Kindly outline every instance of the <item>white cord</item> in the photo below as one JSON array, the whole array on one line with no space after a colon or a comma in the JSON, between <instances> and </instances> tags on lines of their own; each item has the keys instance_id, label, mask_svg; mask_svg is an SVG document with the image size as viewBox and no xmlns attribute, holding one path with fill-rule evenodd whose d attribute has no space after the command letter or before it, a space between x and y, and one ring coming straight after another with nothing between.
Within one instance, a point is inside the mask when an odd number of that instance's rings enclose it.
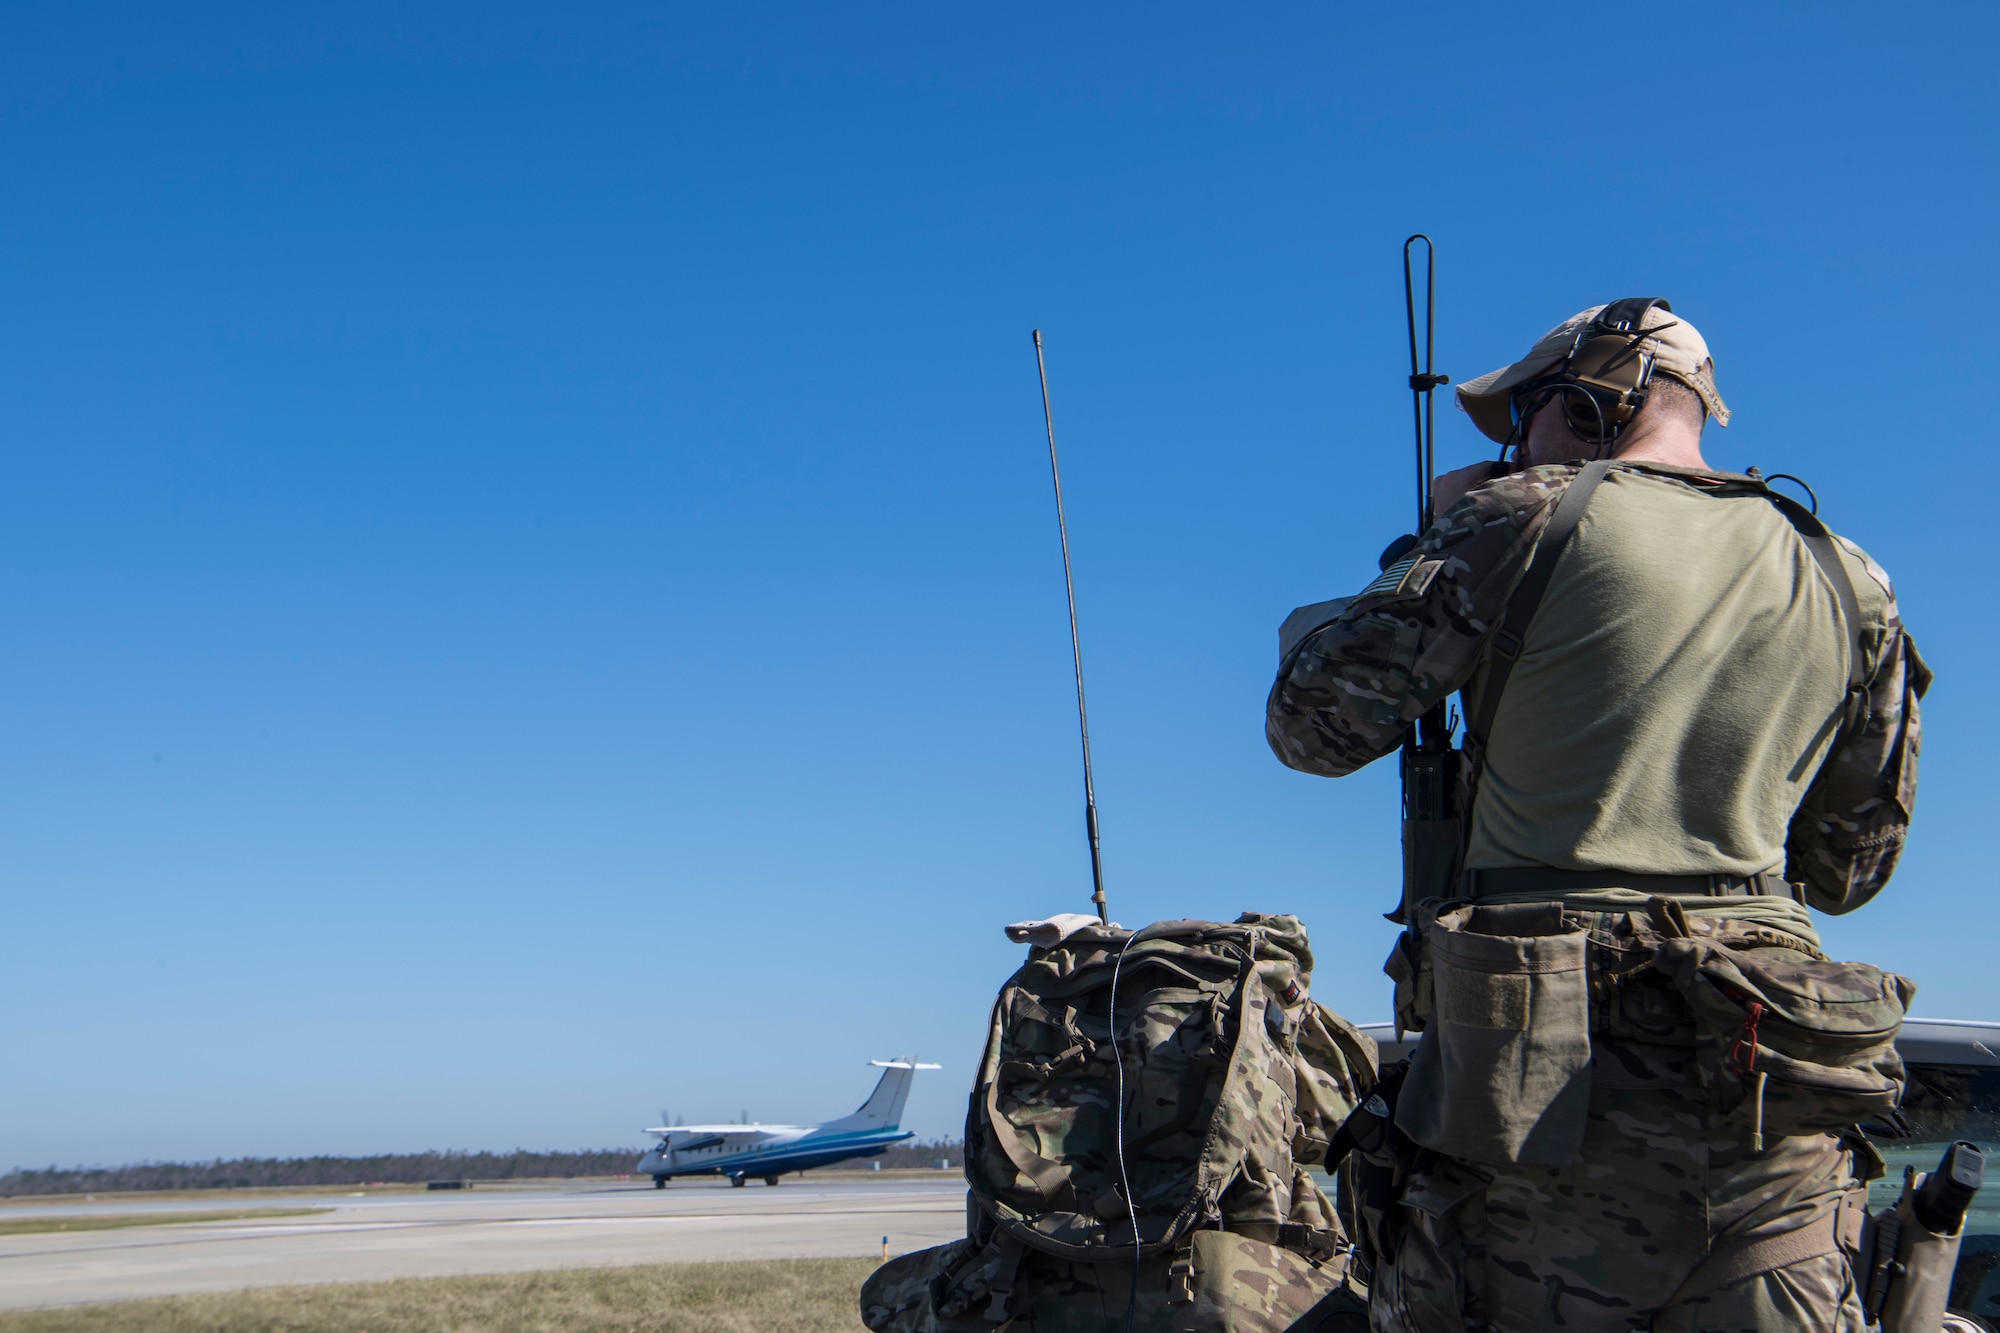
<instances>
[{"instance_id":1,"label":"white cord","mask_svg":"<svg viewBox=\"0 0 2000 1333\"><path fill-rule=\"evenodd\" d=\"M1140 1270L1143 1259L1143 1247L1137 1223L1136 1205L1129 1184L1123 1131L1125 1114L1125 1079L1116 1023L1116 1006L1117 988L1125 954L1136 940L1140 932L1135 930L1121 948L1115 960L1107 1018L1116 1072L1115 1142L1121 1189L1128 1209L1128 1218L1134 1235L1134 1259L1125 1325L1127 1333L1131 1333L1134 1321Z\"/></svg>"}]
</instances>

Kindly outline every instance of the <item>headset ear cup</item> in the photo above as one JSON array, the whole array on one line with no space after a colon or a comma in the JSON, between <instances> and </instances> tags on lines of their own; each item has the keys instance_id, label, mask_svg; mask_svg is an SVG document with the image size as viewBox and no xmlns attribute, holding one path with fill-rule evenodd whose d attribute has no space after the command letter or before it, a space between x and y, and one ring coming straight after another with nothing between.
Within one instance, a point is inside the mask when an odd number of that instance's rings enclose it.
<instances>
[{"instance_id":1,"label":"headset ear cup","mask_svg":"<svg viewBox=\"0 0 2000 1333\"><path fill-rule=\"evenodd\" d=\"M1564 390L1560 395L1561 406L1566 421L1572 433L1583 439L1596 438L1602 425L1597 416L1595 400L1588 393L1578 388L1571 387Z\"/></svg>"},{"instance_id":2,"label":"headset ear cup","mask_svg":"<svg viewBox=\"0 0 2000 1333\"><path fill-rule=\"evenodd\" d=\"M1614 410L1607 410L1607 405L1598 393L1579 385L1565 386L1561 394L1562 410L1572 433L1582 440L1601 441L1621 423Z\"/></svg>"},{"instance_id":3,"label":"headset ear cup","mask_svg":"<svg viewBox=\"0 0 2000 1333\"><path fill-rule=\"evenodd\" d=\"M1533 415L1558 398L1567 426L1578 439L1605 449L1643 409L1657 362L1642 328L1647 314L1654 307L1671 313L1671 305L1662 298L1625 298L1604 308L1595 319L1578 331L1561 369L1515 388L1508 404L1515 426L1504 449L1524 442Z\"/></svg>"},{"instance_id":4,"label":"headset ear cup","mask_svg":"<svg viewBox=\"0 0 2000 1333\"><path fill-rule=\"evenodd\" d=\"M1594 415L1598 438L1613 439L1644 405L1656 359L1640 345L1640 341L1628 334L1610 333L1583 341L1573 352L1565 368L1565 377L1591 400L1591 408L1569 414L1573 423Z\"/></svg>"}]
</instances>

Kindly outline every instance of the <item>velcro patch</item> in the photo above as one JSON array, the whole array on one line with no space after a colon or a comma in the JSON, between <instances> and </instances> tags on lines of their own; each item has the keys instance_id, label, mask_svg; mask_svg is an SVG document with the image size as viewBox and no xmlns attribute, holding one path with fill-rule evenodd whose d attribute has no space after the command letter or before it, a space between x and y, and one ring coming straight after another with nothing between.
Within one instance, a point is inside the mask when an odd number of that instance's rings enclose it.
<instances>
[{"instance_id":1,"label":"velcro patch","mask_svg":"<svg viewBox=\"0 0 2000 1333\"><path fill-rule=\"evenodd\" d=\"M1438 996L1441 1021L1466 1027L1503 1031L1523 1031L1527 1028L1530 996L1528 978L1520 975L1479 973L1451 967L1440 974L1444 983Z\"/></svg>"},{"instance_id":2,"label":"velcro patch","mask_svg":"<svg viewBox=\"0 0 2000 1333\"><path fill-rule=\"evenodd\" d=\"M1413 555L1394 562L1357 595L1357 600L1379 597L1389 600L1398 600L1422 595L1441 566L1441 561Z\"/></svg>"}]
</instances>

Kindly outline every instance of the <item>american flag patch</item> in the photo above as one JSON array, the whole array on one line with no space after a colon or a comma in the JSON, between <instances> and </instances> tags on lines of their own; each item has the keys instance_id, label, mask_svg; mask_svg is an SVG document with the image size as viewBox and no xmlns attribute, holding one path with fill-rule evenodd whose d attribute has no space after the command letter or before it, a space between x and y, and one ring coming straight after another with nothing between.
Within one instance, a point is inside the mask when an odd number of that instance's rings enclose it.
<instances>
[{"instance_id":1,"label":"american flag patch","mask_svg":"<svg viewBox=\"0 0 2000 1333\"><path fill-rule=\"evenodd\" d=\"M1442 563L1436 559L1426 560L1419 556L1412 555L1392 563L1372 582L1358 594L1356 600L1378 597L1400 598L1421 595Z\"/></svg>"}]
</instances>

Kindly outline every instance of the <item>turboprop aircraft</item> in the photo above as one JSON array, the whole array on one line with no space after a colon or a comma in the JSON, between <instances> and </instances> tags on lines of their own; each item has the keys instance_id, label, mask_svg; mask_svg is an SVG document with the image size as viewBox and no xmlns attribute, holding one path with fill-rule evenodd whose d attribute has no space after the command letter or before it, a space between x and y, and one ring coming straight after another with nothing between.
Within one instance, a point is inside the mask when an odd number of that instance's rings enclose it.
<instances>
[{"instance_id":1,"label":"turboprop aircraft","mask_svg":"<svg viewBox=\"0 0 2000 1333\"><path fill-rule=\"evenodd\" d=\"M781 1175L859 1157L878 1155L891 1145L915 1136L898 1128L915 1070L941 1067L907 1058L869 1063L885 1071L867 1101L852 1115L813 1126L742 1124L649 1127L644 1133L662 1135L661 1142L640 1160L635 1173L650 1174L657 1189L673 1176L721 1174L740 1188L751 1176L762 1177L767 1186L776 1186Z\"/></svg>"}]
</instances>

